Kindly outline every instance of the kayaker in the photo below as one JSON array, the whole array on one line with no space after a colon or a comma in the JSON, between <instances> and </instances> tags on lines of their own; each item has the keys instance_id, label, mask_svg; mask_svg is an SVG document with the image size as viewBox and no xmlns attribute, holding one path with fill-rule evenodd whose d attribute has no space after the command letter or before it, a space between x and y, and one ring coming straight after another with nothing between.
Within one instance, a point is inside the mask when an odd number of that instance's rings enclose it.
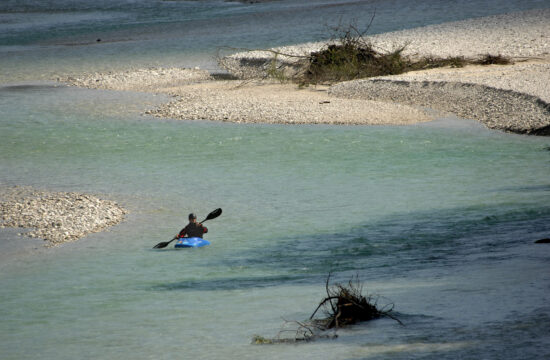
<instances>
[{"instance_id":1,"label":"kayaker","mask_svg":"<svg viewBox=\"0 0 550 360\"><path fill-rule=\"evenodd\" d=\"M192 213L188 216L189 220L189 224L182 229L177 236L178 238L189 237L197 237L202 238L204 234L208 232L208 229L200 223L197 223L197 219L196 214Z\"/></svg>"}]
</instances>

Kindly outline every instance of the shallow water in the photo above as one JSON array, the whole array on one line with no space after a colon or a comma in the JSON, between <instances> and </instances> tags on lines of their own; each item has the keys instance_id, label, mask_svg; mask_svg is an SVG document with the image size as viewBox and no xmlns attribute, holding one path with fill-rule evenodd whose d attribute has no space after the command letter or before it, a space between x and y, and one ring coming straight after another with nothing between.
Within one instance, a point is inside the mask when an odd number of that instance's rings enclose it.
<instances>
[{"instance_id":1,"label":"shallow water","mask_svg":"<svg viewBox=\"0 0 550 360\"><path fill-rule=\"evenodd\" d=\"M549 357L550 275L547 271L550 255L546 246L532 243L550 234L550 144L547 138L520 136L491 131L464 119L446 119L415 126L305 126L251 125L165 120L142 115L143 111L167 99L161 96L68 88L52 82L38 82L44 63L40 59L28 60L37 72L9 74L34 81L11 83L0 87L0 185L31 185L39 189L90 192L117 201L132 211L126 221L106 232L95 234L60 248L36 250L0 257L0 358L5 359L147 359L151 358L248 359L480 359L543 359ZM251 346L253 335L276 336L285 320L306 320L323 297L326 276L331 270L335 281L347 281L358 273L368 292L381 295L380 303L393 302L404 327L388 318L338 331L339 338L299 345ZM207 223L211 246L194 250L151 250L152 245L170 239L185 223L186 214L193 211L202 217L219 206L224 215ZM233 11L240 17L257 9L248 5L206 2L162 2L150 6L196 6L194 17L200 19ZM99 56L86 61L87 51L74 49L75 63L68 70L86 67L88 62L99 68L110 63ZM442 20L495 10L494 6L479 10L472 0L462 13L448 15L435 8ZM34 241L21 237L12 229L0 231L0 241L6 243ZM65 50L54 56L53 72L64 72ZM423 21L420 15L402 20L404 28ZM263 6L284 11L291 2L275 2ZM33 46L18 38L17 43L31 53ZM150 35L168 42L168 36L152 31ZM135 63L148 62L147 54L135 57ZM122 11L120 18L136 16ZM217 6L209 14L205 5ZM79 8L67 12L87 12Z\"/></svg>"}]
</instances>

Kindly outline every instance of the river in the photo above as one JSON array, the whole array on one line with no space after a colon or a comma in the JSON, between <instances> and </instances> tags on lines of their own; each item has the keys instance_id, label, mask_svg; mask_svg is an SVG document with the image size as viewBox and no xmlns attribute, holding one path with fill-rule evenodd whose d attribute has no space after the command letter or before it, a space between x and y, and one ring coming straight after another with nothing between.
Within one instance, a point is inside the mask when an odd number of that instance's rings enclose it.
<instances>
[{"instance_id":1,"label":"river","mask_svg":"<svg viewBox=\"0 0 550 360\"><path fill-rule=\"evenodd\" d=\"M137 66L199 66L213 70L216 46L255 47L321 39L325 28L315 19L376 13L375 32L543 6L541 1L484 2L388 1L361 2L325 1L299 2L287 1L247 4L211 1L94 1L59 1L43 4L37 1L6 1L0 6L1 28L11 30L0 37L2 84L0 91L0 185L26 185L46 190L87 192L116 201L131 211L123 224L55 249L41 249L2 260L0 278L0 358L5 359L223 359L541 359L549 357L550 281L548 248L533 241L550 235L550 155L548 139L489 131L471 120L448 118L416 126L318 126L251 125L159 119L144 115L144 111L166 100L164 96L71 88L51 81L56 75ZM251 345L253 336L275 337L285 320L306 320L325 295L325 280L331 271L334 282L347 282L358 274L367 293L380 295L380 304L391 303L403 327L389 317L338 331L337 339L323 339L305 344ZM168 240L185 225L188 212L197 212L199 219L220 206L224 214L208 223L210 246L195 250L151 249L156 243ZM0 241L32 241L16 234L19 230L1 229ZM298 24L293 30L286 25L294 21Z\"/></svg>"}]
</instances>

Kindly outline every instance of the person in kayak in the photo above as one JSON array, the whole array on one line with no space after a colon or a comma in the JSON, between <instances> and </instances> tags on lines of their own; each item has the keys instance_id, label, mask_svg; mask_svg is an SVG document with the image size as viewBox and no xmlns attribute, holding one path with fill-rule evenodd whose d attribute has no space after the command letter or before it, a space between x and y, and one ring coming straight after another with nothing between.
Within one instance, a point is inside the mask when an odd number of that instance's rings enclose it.
<instances>
[{"instance_id":1,"label":"person in kayak","mask_svg":"<svg viewBox=\"0 0 550 360\"><path fill-rule=\"evenodd\" d=\"M204 234L208 232L208 229L200 223L197 223L197 219L196 214L192 213L188 216L189 220L189 224L182 229L177 236L177 238L190 237L197 237L202 238Z\"/></svg>"}]
</instances>

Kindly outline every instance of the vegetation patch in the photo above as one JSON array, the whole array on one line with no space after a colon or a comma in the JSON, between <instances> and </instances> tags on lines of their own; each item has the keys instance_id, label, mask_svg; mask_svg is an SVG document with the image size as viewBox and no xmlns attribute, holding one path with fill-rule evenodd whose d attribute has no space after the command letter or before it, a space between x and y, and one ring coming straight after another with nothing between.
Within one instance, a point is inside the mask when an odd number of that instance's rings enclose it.
<instances>
[{"instance_id":1,"label":"vegetation patch","mask_svg":"<svg viewBox=\"0 0 550 360\"><path fill-rule=\"evenodd\" d=\"M479 59L467 59L461 56L443 58L431 57L424 57L415 61L403 55L406 45L386 53L378 52L365 34L369 28L363 32L359 31L356 26L350 24L347 28L334 30L339 34L332 44L326 46L323 50L311 53L307 60L305 69L295 80L304 85L335 82L380 76L396 75L412 71L443 67L451 67L455 68L462 67L468 64L491 65L495 64L502 65L512 64L511 60L501 55L495 55L487 54Z\"/></svg>"},{"instance_id":2,"label":"vegetation patch","mask_svg":"<svg viewBox=\"0 0 550 360\"><path fill-rule=\"evenodd\" d=\"M472 61L473 64L486 65L507 65L512 64L512 63L511 59L501 55L495 55L487 54L483 56L480 59Z\"/></svg>"},{"instance_id":3,"label":"vegetation patch","mask_svg":"<svg viewBox=\"0 0 550 360\"><path fill-rule=\"evenodd\" d=\"M303 72L302 83L318 83L331 82L378 76L399 74L403 73L408 65L406 60L401 54L403 49L399 49L387 54L382 54L374 50L371 45L363 46L355 46L355 44L346 43L337 45L330 45L325 49L321 51L312 53L309 58L307 69Z\"/></svg>"}]
</instances>

